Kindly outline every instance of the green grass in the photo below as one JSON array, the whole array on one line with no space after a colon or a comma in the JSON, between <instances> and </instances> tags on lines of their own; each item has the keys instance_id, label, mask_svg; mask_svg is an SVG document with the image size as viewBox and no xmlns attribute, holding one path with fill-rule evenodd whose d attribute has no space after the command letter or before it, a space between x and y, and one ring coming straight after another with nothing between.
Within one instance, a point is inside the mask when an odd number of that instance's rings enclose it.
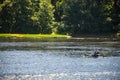
<instances>
[{"instance_id":1,"label":"green grass","mask_svg":"<svg viewBox=\"0 0 120 80\"><path fill-rule=\"evenodd\" d=\"M72 36L58 34L0 34L0 41L3 40L1 41L6 40L19 40L17 41L21 40L25 41L23 40L35 40L33 41L37 40L35 41L40 40L47 40L45 41L50 40L54 40L58 39L56 40L70 39L71 37Z\"/></svg>"}]
</instances>

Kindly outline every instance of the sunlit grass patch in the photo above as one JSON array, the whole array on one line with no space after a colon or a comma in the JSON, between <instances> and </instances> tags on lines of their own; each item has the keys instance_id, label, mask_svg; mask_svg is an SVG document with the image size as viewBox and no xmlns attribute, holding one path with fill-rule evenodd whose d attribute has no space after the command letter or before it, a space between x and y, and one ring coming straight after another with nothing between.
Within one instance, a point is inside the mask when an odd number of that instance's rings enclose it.
<instances>
[{"instance_id":1,"label":"sunlit grass patch","mask_svg":"<svg viewBox=\"0 0 120 80\"><path fill-rule=\"evenodd\" d=\"M0 38L16 38L14 37L19 38L23 37L23 35L19 34L0 34Z\"/></svg>"},{"instance_id":2,"label":"sunlit grass patch","mask_svg":"<svg viewBox=\"0 0 120 80\"><path fill-rule=\"evenodd\" d=\"M23 38L70 38L70 36L57 34L22 34L24 35Z\"/></svg>"},{"instance_id":3,"label":"sunlit grass patch","mask_svg":"<svg viewBox=\"0 0 120 80\"><path fill-rule=\"evenodd\" d=\"M72 36L58 34L0 34L0 38L1 40L4 39L2 40L6 39L4 40L10 39L10 40L12 39L21 40L19 39L24 40L35 40L33 41L38 40L48 40L53 39L51 40L56 39L70 39L71 37Z\"/></svg>"},{"instance_id":4,"label":"sunlit grass patch","mask_svg":"<svg viewBox=\"0 0 120 80\"><path fill-rule=\"evenodd\" d=\"M9 34L13 37L16 37L21 38L25 35L19 34Z\"/></svg>"}]
</instances>

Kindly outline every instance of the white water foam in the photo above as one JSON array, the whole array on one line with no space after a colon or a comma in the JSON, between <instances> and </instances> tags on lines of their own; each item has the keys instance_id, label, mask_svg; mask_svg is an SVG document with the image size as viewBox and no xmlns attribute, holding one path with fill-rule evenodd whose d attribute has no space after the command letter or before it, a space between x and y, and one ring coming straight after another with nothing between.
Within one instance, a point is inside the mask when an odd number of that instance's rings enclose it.
<instances>
[{"instance_id":1,"label":"white water foam","mask_svg":"<svg viewBox=\"0 0 120 80\"><path fill-rule=\"evenodd\" d=\"M78 72L76 73L61 73L47 74L42 74L36 75L38 74L34 75L6 75L0 76L0 80L120 80L120 75L119 77L120 73L120 72Z\"/></svg>"}]
</instances>

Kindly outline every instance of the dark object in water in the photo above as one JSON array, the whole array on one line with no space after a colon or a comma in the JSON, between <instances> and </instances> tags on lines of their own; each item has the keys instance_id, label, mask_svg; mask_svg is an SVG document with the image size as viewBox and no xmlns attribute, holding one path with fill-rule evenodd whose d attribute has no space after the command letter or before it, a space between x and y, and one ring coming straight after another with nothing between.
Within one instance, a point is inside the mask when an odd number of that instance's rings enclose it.
<instances>
[{"instance_id":1,"label":"dark object in water","mask_svg":"<svg viewBox=\"0 0 120 80\"><path fill-rule=\"evenodd\" d=\"M83 55L86 57L92 57L97 58L98 57L102 57L104 56L100 53L96 51L93 53Z\"/></svg>"},{"instance_id":2,"label":"dark object in water","mask_svg":"<svg viewBox=\"0 0 120 80\"><path fill-rule=\"evenodd\" d=\"M100 55L100 53L96 51L95 51L93 55L92 53L92 57L99 57Z\"/></svg>"}]
</instances>

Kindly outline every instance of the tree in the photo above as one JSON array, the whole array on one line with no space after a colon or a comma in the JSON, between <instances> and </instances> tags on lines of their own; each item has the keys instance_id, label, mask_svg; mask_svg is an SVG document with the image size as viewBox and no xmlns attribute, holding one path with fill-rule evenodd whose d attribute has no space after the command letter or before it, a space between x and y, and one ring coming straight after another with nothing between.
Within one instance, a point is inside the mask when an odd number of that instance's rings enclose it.
<instances>
[{"instance_id":1,"label":"tree","mask_svg":"<svg viewBox=\"0 0 120 80\"><path fill-rule=\"evenodd\" d=\"M66 33L74 35L87 34L104 34L109 33L118 32L120 28L120 9L120 1L118 0L1 0L0 3L0 33L50 33L55 32L62 33L66 34Z\"/></svg>"},{"instance_id":2,"label":"tree","mask_svg":"<svg viewBox=\"0 0 120 80\"><path fill-rule=\"evenodd\" d=\"M69 32L67 33L72 33L74 35L79 34L77 35L82 34L95 34L108 33L113 31L113 27L111 23L111 17L110 17L112 6L113 8L113 0L106 2L108 1L102 0L62 0L65 2L61 5L64 6L62 16L62 21L65 25L65 31Z\"/></svg>"},{"instance_id":3,"label":"tree","mask_svg":"<svg viewBox=\"0 0 120 80\"><path fill-rule=\"evenodd\" d=\"M1 0L0 3L1 4L5 1L3 0Z\"/></svg>"},{"instance_id":4,"label":"tree","mask_svg":"<svg viewBox=\"0 0 120 80\"><path fill-rule=\"evenodd\" d=\"M26 33L30 32L30 29L32 28L28 27L29 26L31 25L29 21L30 21L30 16L32 15L30 10L29 8L30 4L29 6L29 1L27 0L22 1L16 0L12 1L14 0L5 0L3 4L5 5L3 6L0 14L1 20L1 24L0 22L1 26L1 32L4 33Z\"/></svg>"},{"instance_id":5,"label":"tree","mask_svg":"<svg viewBox=\"0 0 120 80\"><path fill-rule=\"evenodd\" d=\"M10 1L12 0L6 0L8 1L5 0L1 2L3 3L1 4L0 5L0 32L3 33L7 33L11 32L11 28L13 27L14 21L14 17L13 19L14 13L12 13L13 11L12 4L14 4Z\"/></svg>"},{"instance_id":6,"label":"tree","mask_svg":"<svg viewBox=\"0 0 120 80\"><path fill-rule=\"evenodd\" d=\"M38 18L39 23L40 33L52 33L52 31L54 20L54 8L50 2L47 2L47 0L42 0L39 5L40 6L39 9L38 16L39 20Z\"/></svg>"},{"instance_id":7,"label":"tree","mask_svg":"<svg viewBox=\"0 0 120 80\"><path fill-rule=\"evenodd\" d=\"M0 32L3 33L51 33L52 31L54 20L54 11L53 7L54 8L50 2L50 0L49 1L47 0L41 0L43 1L39 0L5 0L2 5L3 6L0 6L1 9L0 14Z\"/></svg>"},{"instance_id":8,"label":"tree","mask_svg":"<svg viewBox=\"0 0 120 80\"><path fill-rule=\"evenodd\" d=\"M113 22L114 27L113 27L115 31L116 32L120 31L120 0L114 0L114 2L111 15L112 19L112 24Z\"/></svg>"}]
</instances>

